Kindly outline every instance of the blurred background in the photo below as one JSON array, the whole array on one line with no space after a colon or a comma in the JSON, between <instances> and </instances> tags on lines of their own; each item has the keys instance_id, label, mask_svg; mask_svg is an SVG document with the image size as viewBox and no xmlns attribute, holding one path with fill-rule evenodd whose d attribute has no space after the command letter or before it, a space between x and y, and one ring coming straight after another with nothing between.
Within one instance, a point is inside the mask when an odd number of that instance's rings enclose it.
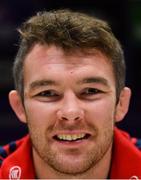
<instances>
[{"instance_id":1,"label":"blurred background","mask_svg":"<svg viewBox=\"0 0 141 180\"><path fill-rule=\"evenodd\" d=\"M98 17L108 21L112 28L114 33L119 40L122 44L125 54L126 63L127 67L127 76L126 85L132 89L132 97L130 106L129 111L124 121L117 125L121 128L129 132L133 136L141 138L141 71L140 65L141 57L141 0L74 0L26 0L22 1L16 0L0 0L0 145L4 144L21 137L28 132L25 125L18 121L14 113L10 107L8 100L8 92L14 88L12 76L12 64L18 48L18 36L17 29L20 25L25 20L32 15L34 15L37 11L46 10L65 8L82 11Z\"/></svg>"}]
</instances>

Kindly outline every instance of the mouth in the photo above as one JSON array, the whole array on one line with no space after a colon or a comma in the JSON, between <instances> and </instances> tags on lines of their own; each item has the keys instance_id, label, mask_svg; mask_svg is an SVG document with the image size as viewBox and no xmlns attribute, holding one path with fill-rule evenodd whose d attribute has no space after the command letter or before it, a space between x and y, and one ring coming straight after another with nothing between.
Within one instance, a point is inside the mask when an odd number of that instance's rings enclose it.
<instances>
[{"instance_id":1,"label":"mouth","mask_svg":"<svg viewBox=\"0 0 141 180\"><path fill-rule=\"evenodd\" d=\"M88 139L91 135L87 133L82 133L78 134L60 134L56 135L53 137L56 141L65 142L75 142Z\"/></svg>"}]
</instances>

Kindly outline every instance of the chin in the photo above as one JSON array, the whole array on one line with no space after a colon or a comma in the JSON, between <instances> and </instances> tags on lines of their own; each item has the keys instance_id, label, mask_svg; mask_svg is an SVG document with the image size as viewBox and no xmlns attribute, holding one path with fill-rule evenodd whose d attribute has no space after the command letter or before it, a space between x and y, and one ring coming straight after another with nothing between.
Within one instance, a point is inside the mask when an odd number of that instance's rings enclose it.
<instances>
[{"instance_id":1,"label":"chin","mask_svg":"<svg viewBox=\"0 0 141 180\"><path fill-rule=\"evenodd\" d=\"M48 164L54 169L61 173L65 174L74 175L81 174L85 172L92 167L96 163L93 161L91 161L91 158L83 155L82 156L80 155L78 156L66 155L60 154L62 155L58 155L54 156L54 160L53 158L51 162L48 158Z\"/></svg>"}]
</instances>

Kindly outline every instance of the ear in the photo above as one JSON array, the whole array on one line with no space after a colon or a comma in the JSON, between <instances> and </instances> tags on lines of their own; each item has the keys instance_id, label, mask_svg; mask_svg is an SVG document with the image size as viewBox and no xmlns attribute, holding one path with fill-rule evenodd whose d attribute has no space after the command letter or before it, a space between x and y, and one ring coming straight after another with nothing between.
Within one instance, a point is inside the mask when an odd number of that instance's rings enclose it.
<instances>
[{"instance_id":1,"label":"ear","mask_svg":"<svg viewBox=\"0 0 141 180\"><path fill-rule=\"evenodd\" d=\"M16 90L12 90L11 92L10 90L9 97L9 102L13 110L17 116L22 122L26 123L26 115L25 111L21 98L19 94Z\"/></svg>"},{"instance_id":2,"label":"ear","mask_svg":"<svg viewBox=\"0 0 141 180\"><path fill-rule=\"evenodd\" d=\"M115 122L118 122L122 120L128 111L129 107L130 99L131 95L131 91L128 87L124 87L120 94L119 100L116 108L115 117Z\"/></svg>"}]
</instances>

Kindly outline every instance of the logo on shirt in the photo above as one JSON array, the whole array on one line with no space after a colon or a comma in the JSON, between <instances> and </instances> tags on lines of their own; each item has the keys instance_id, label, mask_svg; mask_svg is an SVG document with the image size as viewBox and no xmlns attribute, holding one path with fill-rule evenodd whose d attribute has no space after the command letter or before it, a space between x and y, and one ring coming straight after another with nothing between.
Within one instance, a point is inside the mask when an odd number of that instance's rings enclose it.
<instances>
[{"instance_id":1,"label":"logo on shirt","mask_svg":"<svg viewBox=\"0 0 141 180\"><path fill-rule=\"evenodd\" d=\"M13 180L20 180L21 174L21 168L18 166L12 166L14 167L10 168L9 175L9 179L11 180L15 179Z\"/></svg>"},{"instance_id":2,"label":"logo on shirt","mask_svg":"<svg viewBox=\"0 0 141 180\"><path fill-rule=\"evenodd\" d=\"M140 179L136 176L134 174L131 178L130 176L130 180L138 180Z\"/></svg>"}]
</instances>

